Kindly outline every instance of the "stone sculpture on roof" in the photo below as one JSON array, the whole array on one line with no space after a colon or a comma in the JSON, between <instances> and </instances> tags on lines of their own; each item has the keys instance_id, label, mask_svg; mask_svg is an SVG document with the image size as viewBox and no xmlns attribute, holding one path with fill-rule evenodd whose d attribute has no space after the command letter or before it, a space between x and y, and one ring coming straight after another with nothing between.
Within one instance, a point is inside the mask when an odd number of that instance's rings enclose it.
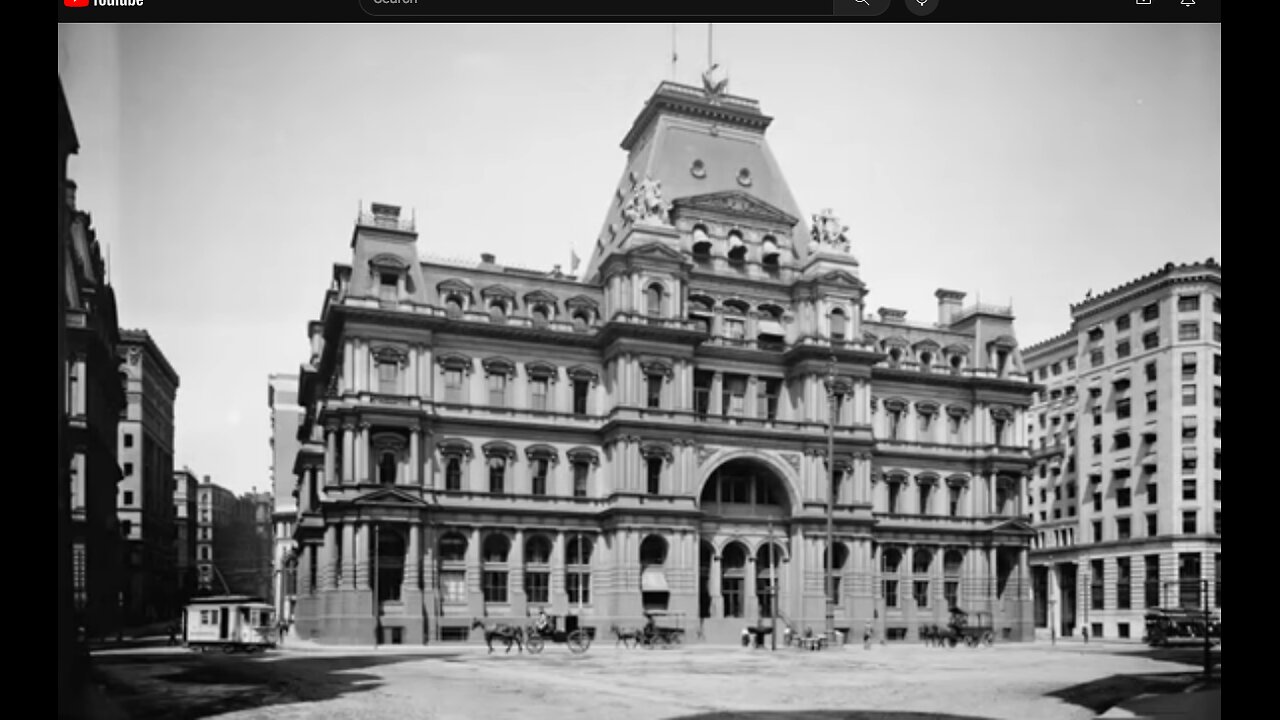
<instances>
[{"instance_id":1,"label":"stone sculpture on roof","mask_svg":"<svg viewBox=\"0 0 1280 720\"><path fill-rule=\"evenodd\" d=\"M850 242L847 236L849 227L841 223L829 207L812 216L812 222L811 233L814 240L821 245L831 247L846 252L850 252Z\"/></svg>"},{"instance_id":2,"label":"stone sculpture on roof","mask_svg":"<svg viewBox=\"0 0 1280 720\"><path fill-rule=\"evenodd\" d=\"M671 204L663 198L660 181L655 180L647 175L636 187L622 211L623 216L629 222L655 222L666 225L670 225L669 216Z\"/></svg>"}]
</instances>

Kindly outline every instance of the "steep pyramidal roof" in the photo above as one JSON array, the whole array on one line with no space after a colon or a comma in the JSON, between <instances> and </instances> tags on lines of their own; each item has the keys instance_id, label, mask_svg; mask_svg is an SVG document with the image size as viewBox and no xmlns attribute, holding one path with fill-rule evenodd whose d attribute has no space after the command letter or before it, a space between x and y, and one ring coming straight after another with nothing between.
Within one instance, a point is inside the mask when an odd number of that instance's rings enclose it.
<instances>
[{"instance_id":1,"label":"steep pyramidal roof","mask_svg":"<svg viewBox=\"0 0 1280 720\"><path fill-rule=\"evenodd\" d=\"M807 256L809 230L765 138L765 131L774 119L762 113L756 100L715 92L671 82L662 82L642 109L620 146L630 154L583 278L593 282L600 263L621 238L624 224L623 210L635 187L648 177L660 183L663 199L669 202L684 198L732 191L746 193L796 218L802 218L793 229L792 241L801 261Z\"/></svg>"}]
</instances>

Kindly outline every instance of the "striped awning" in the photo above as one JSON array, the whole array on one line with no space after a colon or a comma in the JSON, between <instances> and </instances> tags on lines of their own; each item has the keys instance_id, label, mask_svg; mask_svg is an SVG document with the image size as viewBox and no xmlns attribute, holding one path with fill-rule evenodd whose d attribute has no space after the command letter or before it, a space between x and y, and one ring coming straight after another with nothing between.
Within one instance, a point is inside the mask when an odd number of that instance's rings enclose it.
<instances>
[{"instance_id":1,"label":"striped awning","mask_svg":"<svg viewBox=\"0 0 1280 720\"><path fill-rule=\"evenodd\" d=\"M669 586L665 577L664 571L660 568L647 568L643 570L641 577L641 590L644 592L669 592Z\"/></svg>"}]
</instances>

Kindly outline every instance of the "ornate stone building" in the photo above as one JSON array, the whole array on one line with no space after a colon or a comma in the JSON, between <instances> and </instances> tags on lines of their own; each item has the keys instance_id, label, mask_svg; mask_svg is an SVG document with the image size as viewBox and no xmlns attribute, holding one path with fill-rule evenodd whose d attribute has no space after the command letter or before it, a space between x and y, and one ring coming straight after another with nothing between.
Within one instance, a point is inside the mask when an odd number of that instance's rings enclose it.
<instances>
[{"instance_id":1,"label":"ornate stone building","mask_svg":"<svg viewBox=\"0 0 1280 720\"><path fill-rule=\"evenodd\" d=\"M268 377L268 404L271 414L272 490L274 509L272 514L274 546L272 552L272 596L278 621L292 621L296 592L296 558L294 537L294 524L297 518L296 474L295 467L299 450L298 430L302 417L302 411L298 404L298 379L296 375L273 374Z\"/></svg>"},{"instance_id":2,"label":"ornate stone building","mask_svg":"<svg viewBox=\"0 0 1280 720\"><path fill-rule=\"evenodd\" d=\"M1093 637L1141 640L1147 607L1221 607L1221 265L1211 260L1166 267L1071 306L1072 324L1068 332L1026 348L1025 363L1042 385L1028 416L1028 437L1035 464L1028 503L1036 532L1032 553L1036 631L1044 635L1076 636L1086 626Z\"/></svg>"},{"instance_id":3,"label":"ornate stone building","mask_svg":"<svg viewBox=\"0 0 1280 720\"><path fill-rule=\"evenodd\" d=\"M583 277L502 266L489 254L469 265L421 259L416 229L397 207L376 204L354 224L351 264L336 264L320 320L311 323L312 354L300 371L300 406L297 629L301 637L336 643L416 643L468 638L473 618L519 622L542 607L605 632L612 622L637 624L646 610L672 612L692 637L735 642L744 626L768 621L775 601L780 622L821 632L825 626L828 500L832 507L835 627L860 633L868 621L889 638L914 638L923 624L946 623L948 605L989 613L1001 637L1030 638L1029 530L1023 519L1029 454L1023 417L1035 387L1023 371L1010 308L962 304L964 293L939 289L936 321L908 322L902 310L866 311L867 289L847 228L829 211L804 219L764 139L771 120L754 100L725 94L723 82L700 88L661 82L622 141L628 158Z\"/></svg>"}]
</instances>

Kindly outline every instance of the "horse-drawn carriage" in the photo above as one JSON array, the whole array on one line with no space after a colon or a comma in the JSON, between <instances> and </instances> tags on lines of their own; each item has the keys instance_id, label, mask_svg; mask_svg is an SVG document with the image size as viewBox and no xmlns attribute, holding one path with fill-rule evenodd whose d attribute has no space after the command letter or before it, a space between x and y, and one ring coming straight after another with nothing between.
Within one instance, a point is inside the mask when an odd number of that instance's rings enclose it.
<instances>
[{"instance_id":1,"label":"horse-drawn carriage","mask_svg":"<svg viewBox=\"0 0 1280 720\"><path fill-rule=\"evenodd\" d=\"M1146 643L1154 647L1175 645L1180 643L1203 644L1206 634L1213 645L1221 642L1221 618L1215 613L1207 613L1201 610L1174 608L1156 608L1148 611L1145 616Z\"/></svg>"},{"instance_id":2,"label":"horse-drawn carriage","mask_svg":"<svg viewBox=\"0 0 1280 720\"><path fill-rule=\"evenodd\" d=\"M564 629L559 629L558 616L547 616L547 624L543 627L539 627L536 623L529 626L525 632L526 644L530 652L536 654L542 651L547 641L567 644L571 652L575 654L581 654L589 648L594 634L591 628L579 627L579 615L565 615L564 620Z\"/></svg>"},{"instance_id":3,"label":"horse-drawn carriage","mask_svg":"<svg viewBox=\"0 0 1280 720\"><path fill-rule=\"evenodd\" d=\"M976 647L980 644L991 646L994 641L994 628L987 620L991 617L989 613L981 612L968 613L953 606L950 610L950 618L946 626L931 625L922 627L920 631L921 638L925 644L942 647L954 647L962 642L970 647Z\"/></svg>"},{"instance_id":4,"label":"horse-drawn carriage","mask_svg":"<svg viewBox=\"0 0 1280 720\"><path fill-rule=\"evenodd\" d=\"M680 624L672 625L662 625L658 623L659 617L671 622L681 623L682 614L651 610L644 612L646 620L640 639L640 644L649 649L659 646L678 646L682 644L685 630Z\"/></svg>"}]
</instances>

